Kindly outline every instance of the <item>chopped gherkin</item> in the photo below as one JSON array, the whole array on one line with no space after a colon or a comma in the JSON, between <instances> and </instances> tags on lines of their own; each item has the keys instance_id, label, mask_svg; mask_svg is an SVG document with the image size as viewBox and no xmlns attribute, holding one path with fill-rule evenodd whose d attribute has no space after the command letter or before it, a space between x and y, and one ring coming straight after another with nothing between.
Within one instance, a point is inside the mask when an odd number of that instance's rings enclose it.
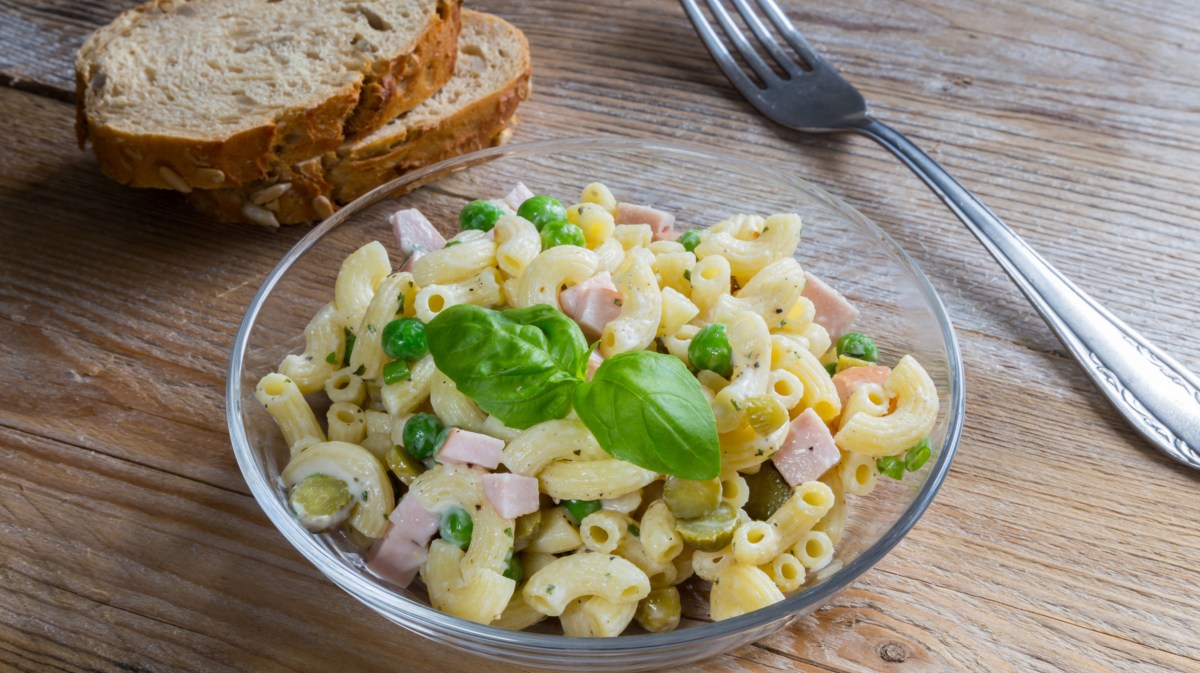
<instances>
[{"instance_id":1,"label":"chopped gherkin","mask_svg":"<svg viewBox=\"0 0 1200 673\"><path fill-rule=\"evenodd\" d=\"M747 398L741 412L744 419L759 436L766 437L790 421L788 411L776 397L769 395L760 395Z\"/></svg>"},{"instance_id":2,"label":"chopped gherkin","mask_svg":"<svg viewBox=\"0 0 1200 673\"><path fill-rule=\"evenodd\" d=\"M327 529L341 522L348 513L354 499L344 481L322 474L313 474L293 486L289 494L289 506L308 530L313 532Z\"/></svg>"},{"instance_id":3,"label":"chopped gherkin","mask_svg":"<svg viewBox=\"0 0 1200 673\"><path fill-rule=\"evenodd\" d=\"M673 630L678 626L681 614L680 597L678 590L674 587L653 590L639 602L635 615L636 622L648 632L656 633Z\"/></svg>"},{"instance_id":4,"label":"chopped gherkin","mask_svg":"<svg viewBox=\"0 0 1200 673\"><path fill-rule=\"evenodd\" d=\"M835 373L840 372L854 367L869 366L875 363L861 359L845 355L840 355L837 360L835 369Z\"/></svg>"},{"instance_id":5,"label":"chopped gherkin","mask_svg":"<svg viewBox=\"0 0 1200 673\"><path fill-rule=\"evenodd\" d=\"M399 445L394 445L386 453L385 458L389 468L401 482L408 486L413 480L423 472L422 464L412 457Z\"/></svg>"},{"instance_id":6,"label":"chopped gherkin","mask_svg":"<svg viewBox=\"0 0 1200 673\"><path fill-rule=\"evenodd\" d=\"M517 518L514 524L515 528L514 535L514 548L518 550L524 549L540 530L542 523L542 512L540 509Z\"/></svg>"},{"instance_id":7,"label":"chopped gherkin","mask_svg":"<svg viewBox=\"0 0 1200 673\"><path fill-rule=\"evenodd\" d=\"M708 480L690 480L668 475L663 485L663 498L668 508L676 518L687 519L703 516L713 511L720 503L721 487L719 478Z\"/></svg>"},{"instance_id":8,"label":"chopped gherkin","mask_svg":"<svg viewBox=\"0 0 1200 673\"><path fill-rule=\"evenodd\" d=\"M793 495L793 490L771 462L767 461L762 464L758 472L743 475L747 485L748 497L744 509L751 518L757 520L766 520Z\"/></svg>"},{"instance_id":9,"label":"chopped gherkin","mask_svg":"<svg viewBox=\"0 0 1200 673\"><path fill-rule=\"evenodd\" d=\"M689 519L676 519L676 530L686 543L702 551L713 552L722 549L731 543L738 521L737 511L727 503L721 503L712 512L700 517Z\"/></svg>"}]
</instances>

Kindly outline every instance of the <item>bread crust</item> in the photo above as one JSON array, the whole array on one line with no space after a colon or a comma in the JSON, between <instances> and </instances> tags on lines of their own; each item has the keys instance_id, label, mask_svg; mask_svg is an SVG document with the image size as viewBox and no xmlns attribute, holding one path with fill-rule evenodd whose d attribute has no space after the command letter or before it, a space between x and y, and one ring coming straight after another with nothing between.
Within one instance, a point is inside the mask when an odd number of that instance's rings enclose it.
<instances>
[{"instance_id":1,"label":"bread crust","mask_svg":"<svg viewBox=\"0 0 1200 673\"><path fill-rule=\"evenodd\" d=\"M440 0L433 18L410 52L371 62L362 80L351 83L314 107L287 111L271 123L248 129L226 138L213 140L131 132L90 118L86 109L98 80L91 67L94 55L148 12L168 11L174 4L173 0L153 0L122 14L114 22L94 33L79 51L76 61L76 134L82 148L89 138L103 174L127 186L185 191L238 187L269 176L274 170L339 147L347 140L347 133L377 128L396 116L398 110L412 109L438 90L453 74L458 33L461 27L461 0Z\"/></svg>"},{"instance_id":2,"label":"bread crust","mask_svg":"<svg viewBox=\"0 0 1200 673\"><path fill-rule=\"evenodd\" d=\"M429 25L413 52L394 59L377 61L364 81L357 107L344 126L346 139L365 137L400 115L416 107L437 92L453 75L457 58L457 39L461 29L461 0L440 0L437 9L437 19Z\"/></svg>"},{"instance_id":3,"label":"bread crust","mask_svg":"<svg viewBox=\"0 0 1200 673\"><path fill-rule=\"evenodd\" d=\"M523 44L521 69L504 86L453 114L421 127L406 128L404 136L386 144L381 141L345 146L338 152L331 152L285 167L274 176L239 188L193 191L187 198L193 206L224 221L264 223L247 214L248 204L261 206L270 211L278 224L301 224L323 219L331 213L326 204L334 208L346 204L377 186L412 170L465 153L497 145L506 139L518 106L529 95L531 72L527 44ZM288 189L276 198L261 204L254 204L256 195L267 195L272 186L289 182Z\"/></svg>"}]
</instances>

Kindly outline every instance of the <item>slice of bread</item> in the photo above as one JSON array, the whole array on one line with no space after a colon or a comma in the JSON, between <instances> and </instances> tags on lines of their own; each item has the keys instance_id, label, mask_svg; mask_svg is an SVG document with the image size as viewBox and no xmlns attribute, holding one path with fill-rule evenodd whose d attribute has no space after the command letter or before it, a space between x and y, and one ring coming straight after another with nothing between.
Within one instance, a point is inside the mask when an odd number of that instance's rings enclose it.
<instances>
[{"instance_id":1,"label":"slice of bread","mask_svg":"<svg viewBox=\"0 0 1200 673\"><path fill-rule=\"evenodd\" d=\"M522 32L501 18L463 9L456 72L449 82L432 98L366 137L283 168L269 178L236 189L194 190L188 197L195 207L229 221L248 221L267 226L309 222L327 217L336 209L375 187L412 169L503 142L519 103L529 95L531 66L528 44Z\"/></svg>"},{"instance_id":2,"label":"slice of bread","mask_svg":"<svg viewBox=\"0 0 1200 673\"><path fill-rule=\"evenodd\" d=\"M338 147L349 137L366 135L430 97L454 72L461 0L154 0L124 13L88 38L76 58L77 132L81 147L90 138L103 173L130 186L178 189L232 187L263 178L274 168Z\"/></svg>"}]
</instances>

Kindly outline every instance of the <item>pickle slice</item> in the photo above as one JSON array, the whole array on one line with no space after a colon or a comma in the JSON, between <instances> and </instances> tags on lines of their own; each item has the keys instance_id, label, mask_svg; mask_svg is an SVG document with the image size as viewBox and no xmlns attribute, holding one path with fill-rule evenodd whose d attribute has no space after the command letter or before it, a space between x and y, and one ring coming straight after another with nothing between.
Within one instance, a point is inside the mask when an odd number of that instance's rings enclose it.
<instances>
[{"instance_id":1,"label":"pickle slice","mask_svg":"<svg viewBox=\"0 0 1200 673\"><path fill-rule=\"evenodd\" d=\"M635 615L636 622L648 632L657 633L673 630L678 626L681 614L680 594L674 586L665 588L652 590L648 595L639 602Z\"/></svg>"},{"instance_id":2,"label":"pickle slice","mask_svg":"<svg viewBox=\"0 0 1200 673\"><path fill-rule=\"evenodd\" d=\"M744 419L759 436L766 437L778 429L790 420L788 411L778 399L769 395L761 395L748 398L743 406L742 413Z\"/></svg>"},{"instance_id":3,"label":"pickle slice","mask_svg":"<svg viewBox=\"0 0 1200 673\"><path fill-rule=\"evenodd\" d=\"M697 481L668 476L663 487L663 498L672 514L677 518L688 519L703 516L713 511L720 502L721 488L719 479Z\"/></svg>"},{"instance_id":4,"label":"pickle slice","mask_svg":"<svg viewBox=\"0 0 1200 673\"><path fill-rule=\"evenodd\" d=\"M390 469L404 485L411 485L412 481L423 472L423 467L417 460L413 458L399 445L394 445L386 452L385 459Z\"/></svg>"},{"instance_id":5,"label":"pickle slice","mask_svg":"<svg viewBox=\"0 0 1200 673\"><path fill-rule=\"evenodd\" d=\"M853 367L868 366L874 365L875 363L845 355L840 355L837 360L836 367L836 372L840 372Z\"/></svg>"},{"instance_id":6,"label":"pickle slice","mask_svg":"<svg viewBox=\"0 0 1200 673\"><path fill-rule=\"evenodd\" d=\"M344 481L327 475L318 473L309 476L294 486L289 494L289 505L306 529L313 532L323 531L337 525L346 519L354 503L354 499Z\"/></svg>"},{"instance_id":7,"label":"pickle slice","mask_svg":"<svg viewBox=\"0 0 1200 673\"><path fill-rule=\"evenodd\" d=\"M717 551L729 545L738 524L737 511L727 503L721 503L712 512L700 517L689 519L676 519L676 530L686 543L699 550L710 552Z\"/></svg>"},{"instance_id":8,"label":"pickle slice","mask_svg":"<svg viewBox=\"0 0 1200 673\"><path fill-rule=\"evenodd\" d=\"M771 461L764 462L757 473L743 475L749 491L748 499L743 508L752 519L759 520L766 520L792 496L793 490L782 477Z\"/></svg>"},{"instance_id":9,"label":"pickle slice","mask_svg":"<svg viewBox=\"0 0 1200 673\"><path fill-rule=\"evenodd\" d=\"M514 543L514 550L520 551L526 548L531 541L541 529L542 521L542 510L536 510L536 511L520 516L515 520Z\"/></svg>"}]
</instances>

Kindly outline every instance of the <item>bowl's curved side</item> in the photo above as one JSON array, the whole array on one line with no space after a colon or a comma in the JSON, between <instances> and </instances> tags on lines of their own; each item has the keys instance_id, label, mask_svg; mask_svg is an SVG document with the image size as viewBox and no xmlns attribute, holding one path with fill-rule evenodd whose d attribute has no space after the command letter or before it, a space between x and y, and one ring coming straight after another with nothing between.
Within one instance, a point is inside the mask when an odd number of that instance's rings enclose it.
<instances>
[{"instance_id":1,"label":"bowl's curved side","mask_svg":"<svg viewBox=\"0 0 1200 673\"><path fill-rule=\"evenodd\" d=\"M231 355L226 390L228 428L238 464L256 500L285 538L337 585L390 620L411 631L464 650L521 665L566 670L628 670L695 661L766 636L810 612L860 576L899 543L929 505L947 474L961 434L965 401L963 369L958 344L945 309L926 276L893 239L849 206L796 176L762 166L753 161L682 144L614 138L592 138L499 147L442 162L380 186L338 212L301 239L272 270L252 300L238 330ZM471 623L440 612L394 592L327 542L305 531L287 510L271 457L255 446L247 430L254 385L248 362L262 312L281 282L308 253L338 227L363 225L356 217L420 186L511 162L529 170L554 163L554 157L606 157L608 167L625 160L648 171L663 165L681 185L681 198L685 198L690 177L678 167L718 165L725 176L743 176L748 200L766 198L806 200L833 227L843 226L868 244L876 244L901 277L911 280L915 307L923 306L936 333L929 337L940 359L943 406L939 413L940 446L912 498L876 540L839 569L782 602L736 618L660 634L643 634L610 639L587 639L510 631Z\"/></svg>"}]
</instances>

